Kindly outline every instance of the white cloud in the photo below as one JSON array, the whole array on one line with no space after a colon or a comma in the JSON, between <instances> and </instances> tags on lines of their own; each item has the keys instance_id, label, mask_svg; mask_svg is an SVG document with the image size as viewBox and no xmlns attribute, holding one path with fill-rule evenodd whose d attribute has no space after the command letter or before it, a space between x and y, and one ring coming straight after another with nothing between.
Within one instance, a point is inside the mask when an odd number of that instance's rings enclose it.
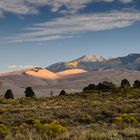
<instances>
[{"instance_id":1,"label":"white cloud","mask_svg":"<svg viewBox=\"0 0 140 140\"><path fill-rule=\"evenodd\" d=\"M6 38L5 41L12 42L27 42L44 41L60 39L69 38L76 36L82 33L88 32L92 32L97 31L114 29L127 27L133 25L136 21L140 21L140 13L138 12L118 12L114 11L110 13L98 13L88 14L76 15L66 16L61 18L57 18L51 21L35 24L32 26L28 28L22 33L12 37Z\"/></svg>"},{"instance_id":2,"label":"white cloud","mask_svg":"<svg viewBox=\"0 0 140 140\"><path fill-rule=\"evenodd\" d=\"M112 2L116 0L0 0L0 15L5 14L3 13L8 12L20 15L36 14L39 13L39 8L42 6L50 6L52 12L57 12L61 13L74 14L78 12L78 11L86 7L88 3L105 2ZM128 3L134 1L132 0L117 0L123 3ZM64 7L67 9L62 9L60 8Z\"/></svg>"},{"instance_id":3,"label":"white cloud","mask_svg":"<svg viewBox=\"0 0 140 140\"><path fill-rule=\"evenodd\" d=\"M31 6L28 6L25 2L24 0L0 0L0 11L4 13L6 12L10 12L16 14L23 15L30 14L34 14L38 13L38 11L35 7Z\"/></svg>"},{"instance_id":4,"label":"white cloud","mask_svg":"<svg viewBox=\"0 0 140 140\"><path fill-rule=\"evenodd\" d=\"M18 69L16 68L22 69L27 68L28 69L29 68L33 68L38 66L34 66L24 65L18 65L20 66L14 65L9 65L8 68L11 69Z\"/></svg>"},{"instance_id":5,"label":"white cloud","mask_svg":"<svg viewBox=\"0 0 140 140\"><path fill-rule=\"evenodd\" d=\"M125 4L130 3L131 3L135 0L118 0L121 2Z\"/></svg>"}]
</instances>

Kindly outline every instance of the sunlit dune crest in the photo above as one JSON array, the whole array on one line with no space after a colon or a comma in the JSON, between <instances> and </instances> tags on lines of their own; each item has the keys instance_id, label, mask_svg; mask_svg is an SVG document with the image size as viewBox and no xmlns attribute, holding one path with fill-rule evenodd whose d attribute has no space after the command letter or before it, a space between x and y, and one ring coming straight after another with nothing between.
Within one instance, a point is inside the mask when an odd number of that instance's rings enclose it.
<instances>
[{"instance_id":1,"label":"sunlit dune crest","mask_svg":"<svg viewBox=\"0 0 140 140\"><path fill-rule=\"evenodd\" d=\"M76 74L84 73L88 71L81 69L69 69L71 70L67 70L60 72L56 73L57 76L60 77L70 76Z\"/></svg>"},{"instance_id":2,"label":"sunlit dune crest","mask_svg":"<svg viewBox=\"0 0 140 140\"><path fill-rule=\"evenodd\" d=\"M51 80L56 79L58 79L57 75L54 73L46 69L42 69L44 68L36 70L32 69L34 70L29 70L24 73L32 76L41 78L46 79L53 79Z\"/></svg>"}]
</instances>

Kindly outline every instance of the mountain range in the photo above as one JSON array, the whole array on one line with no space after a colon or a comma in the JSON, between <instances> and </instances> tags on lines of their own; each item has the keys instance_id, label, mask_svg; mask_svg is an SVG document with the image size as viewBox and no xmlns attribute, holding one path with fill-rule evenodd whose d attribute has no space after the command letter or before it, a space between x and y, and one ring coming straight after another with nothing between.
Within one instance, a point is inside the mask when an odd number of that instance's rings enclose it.
<instances>
[{"instance_id":1,"label":"mountain range","mask_svg":"<svg viewBox=\"0 0 140 140\"><path fill-rule=\"evenodd\" d=\"M116 84L120 84L121 80L124 79L128 79L132 85L134 80L140 80L140 54L129 54L128 56L115 58L107 58L105 57L92 55L88 56L83 56L76 60L67 62L63 62L52 65L47 68L43 68L37 67L31 69L21 70L16 71L7 73L1 73L0 76L0 95L5 93L7 89L12 89L15 95L15 97L19 97L24 96L24 91L26 87L31 86L35 92L37 96L50 96L50 93L53 92L53 95L58 95L60 91L60 90L64 89L65 90L69 93L70 92L75 92L80 91L87 85L92 83L96 84L100 82L106 81L110 81L116 83Z\"/></svg>"},{"instance_id":2,"label":"mountain range","mask_svg":"<svg viewBox=\"0 0 140 140\"><path fill-rule=\"evenodd\" d=\"M97 71L113 69L120 69L131 70L135 70L140 71L140 54L130 54L128 55L123 57L111 58L101 56L91 55L86 55L79 58L78 59L67 62L61 62L48 66L47 69L54 72L58 72L63 71L69 69L83 69L87 71Z\"/></svg>"}]
</instances>

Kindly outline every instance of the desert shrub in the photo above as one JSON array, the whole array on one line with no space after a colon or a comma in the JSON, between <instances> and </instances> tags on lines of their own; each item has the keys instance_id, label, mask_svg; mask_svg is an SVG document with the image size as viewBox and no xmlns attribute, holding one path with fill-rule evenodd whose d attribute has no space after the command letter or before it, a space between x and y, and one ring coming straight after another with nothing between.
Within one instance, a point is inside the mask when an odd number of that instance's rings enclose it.
<instances>
[{"instance_id":1,"label":"desert shrub","mask_svg":"<svg viewBox=\"0 0 140 140\"><path fill-rule=\"evenodd\" d=\"M116 125L120 125L124 122L123 121L122 117L117 117L113 119L113 123L118 124Z\"/></svg>"},{"instance_id":2,"label":"desert shrub","mask_svg":"<svg viewBox=\"0 0 140 140\"><path fill-rule=\"evenodd\" d=\"M39 135L36 131L37 130L33 129L26 128L24 125L22 129L21 128L17 127L20 129L18 129L15 131L13 137L14 135L14 139L11 140L42 140ZM7 139L10 140L12 139Z\"/></svg>"},{"instance_id":3,"label":"desert shrub","mask_svg":"<svg viewBox=\"0 0 140 140\"><path fill-rule=\"evenodd\" d=\"M123 137L127 137L131 139L134 138L132 139L136 138L134 139L140 138L140 128L135 128L129 127L124 129L120 132Z\"/></svg>"},{"instance_id":4,"label":"desert shrub","mask_svg":"<svg viewBox=\"0 0 140 140\"><path fill-rule=\"evenodd\" d=\"M19 126L24 122L22 119L19 118L15 119L12 123L11 121L12 125Z\"/></svg>"},{"instance_id":5,"label":"desert shrub","mask_svg":"<svg viewBox=\"0 0 140 140\"><path fill-rule=\"evenodd\" d=\"M32 118L27 118L25 122L25 123L29 125L33 125L34 123L34 119Z\"/></svg>"},{"instance_id":6,"label":"desert shrub","mask_svg":"<svg viewBox=\"0 0 140 140\"><path fill-rule=\"evenodd\" d=\"M89 124L93 122L92 116L88 114L82 114L78 116L77 121L84 124Z\"/></svg>"},{"instance_id":7,"label":"desert shrub","mask_svg":"<svg viewBox=\"0 0 140 140\"><path fill-rule=\"evenodd\" d=\"M5 103L9 100L4 100L6 99L0 97L0 104L7 104Z\"/></svg>"},{"instance_id":8,"label":"desert shrub","mask_svg":"<svg viewBox=\"0 0 140 140\"><path fill-rule=\"evenodd\" d=\"M4 97L6 99L14 99L14 95L12 91L13 90L8 89L5 94Z\"/></svg>"},{"instance_id":9,"label":"desert shrub","mask_svg":"<svg viewBox=\"0 0 140 140\"><path fill-rule=\"evenodd\" d=\"M101 116L102 115L106 118L111 118L115 116L115 113L113 111L105 110L101 112Z\"/></svg>"},{"instance_id":10,"label":"desert shrub","mask_svg":"<svg viewBox=\"0 0 140 140\"><path fill-rule=\"evenodd\" d=\"M86 130L88 131L84 131L80 136L79 139L82 140L114 140L119 139L117 140L122 140L121 136L118 134L118 131L112 130Z\"/></svg>"},{"instance_id":11,"label":"desert shrub","mask_svg":"<svg viewBox=\"0 0 140 140\"><path fill-rule=\"evenodd\" d=\"M36 120L34 123L34 125L37 130L41 135L45 135L50 138L62 138L60 139L68 138L69 137L67 129L59 124L59 123L55 121L49 124L41 124L40 121Z\"/></svg>"},{"instance_id":12,"label":"desert shrub","mask_svg":"<svg viewBox=\"0 0 140 140\"><path fill-rule=\"evenodd\" d=\"M10 132L9 131L7 127L8 126L6 126L2 124L0 124L0 140L4 140L3 139L7 137L5 136L8 136Z\"/></svg>"},{"instance_id":13,"label":"desert shrub","mask_svg":"<svg viewBox=\"0 0 140 140\"><path fill-rule=\"evenodd\" d=\"M69 113L66 111L62 110L62 111L55 112L54 114L57 118L64 119L70 118Z\"/></svg>"},{"instance_id":14,"label":"desert shrub","mask_svg":"<svg viewBox=\"0 0 140 140\"><path fill-rule=\"evenodd\" d=\"M125 113L129 113L133 112L134 108L133 105L129 104L124 104L123 108L122 106L122 111Z\"/></svg>"},{"instance_id":15,"label":"desert shrub","mask_svg":"<svg viewBox=\"0 0 140 140\"><path fill-rule=\"evenodd\" d=\"M0 110L0 114L1 116L4 112L1 108Z\"/></svg>"},{"instance_id":16,"label":"desert shrub","mask_svg":"<svg viewBox=\"0 0 140 140\"><path fill-rule=\"evenodd\" d=\"M64 91L66 90L62 90L59 95L60 96L64 96L68 94Z\"/></svg>"},{"instance_id":17,"label":"desert shrub","mask_svg":"<svg viewBox=\"0 0 140 140\"><path fill-rule=\"evenodd\" d=\"M118 125L128 124L135 125L140 123L131 115L127 114L126 114L122 114L122 115L113 119L113 122Z\"/></svg>"},{"instance_id":18,"label":"desert shrub","mask_svg":"<svg viewBox=\"0 0 140 140\"><path fill-rule=\"evenodd\" d=\"M34 97L35 95L35 94L31 87L27 87L25 91L25 97Z\"/></svg>"},{"instance_id":19,"label":"desert shrub","mask_svg":"<svg viewBox=\"0 0 140 140\"><path fill-rule=\"evenodd\" d=\"M1 99L0 97L0 104L3 105L15 103L13 102L16 100L12 99L6 99L2 97Z\"/></svg>"},{"instance_id":20,"label":"desert shrub","mask_svg":"<svg viewBox=\"0 0 140 140\"><path fill-rule=\"evenodd\" d=\"M18 130L17 132L16 130L15 140L26 140L26 136L23 134Z\"/></svg>"}]
</instances>

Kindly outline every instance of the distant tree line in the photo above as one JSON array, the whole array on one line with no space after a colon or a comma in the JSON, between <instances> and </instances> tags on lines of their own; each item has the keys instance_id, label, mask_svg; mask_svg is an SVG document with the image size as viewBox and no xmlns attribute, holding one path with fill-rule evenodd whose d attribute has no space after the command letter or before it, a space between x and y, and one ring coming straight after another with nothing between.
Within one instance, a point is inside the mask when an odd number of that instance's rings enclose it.
<instances>
[{"instance_id":1,"label":"distant tree line","mask_svg":"<svg viewBox=\"0 0 140 140\"><path fill-rule=\"evenodd\" d=\"M140 88L140 81L138 80L134 81L134 83L132 87L130 83L127 79L123 79L121 82L120 87L119 87L115 84L114 83L105 81L101 83L101 82L96 85L94 84L89 84L88 86L84 87L83 92L93 91L96 90L104 92L109 92L119 88L123 89L136 88Z\"/></svg>"},{"instance_id":2,"label":"distant tree line","mask_svg":"<svg viewBox=\"0 0 140 140\"><path fill-rule=\"evenodd\" d=\"M140 89L140 82L139 80L135 80L133 84L133 85L132 87L130 83L127 79L123 79L121 82L119 87L115 84L113 82L109 82L107 81L101 82L96 85L94 84L90 84L87 86L83 88L83 92L88 92L97 90L95 91L108 92L114 91L119 88L119 89L123 89L138 88ZM27 87L24 92L25 93L25 97L35 97L35 94L32 88L33 87ZM8 89L5 94L4 97L6 99L14 99L14 95L11 89ZM66 91L65 90L61 90L59 94L59 96L63 96L67 95ZM53 92L51 90L51 97L53 96Z\"/></svg>"}]
</instances>

